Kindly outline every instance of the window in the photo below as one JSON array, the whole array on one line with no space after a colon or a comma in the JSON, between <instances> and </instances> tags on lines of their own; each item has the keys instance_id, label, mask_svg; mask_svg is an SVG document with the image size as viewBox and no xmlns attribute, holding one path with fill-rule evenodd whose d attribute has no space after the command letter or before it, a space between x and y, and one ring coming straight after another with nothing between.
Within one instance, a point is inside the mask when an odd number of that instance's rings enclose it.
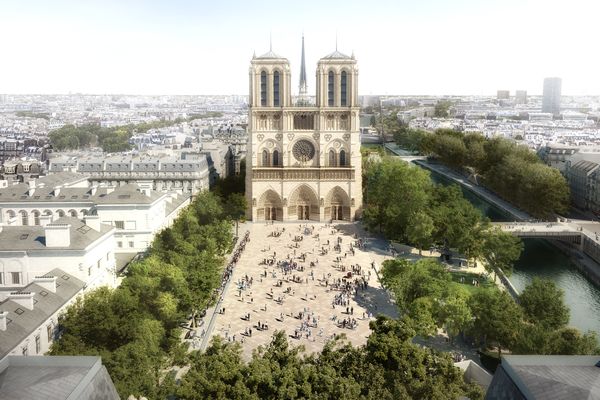
<instances>
[{"instance_id":1,"label":"window","mask_svg":"<svg viewBox=\"0 0 600 400\"><path fill-rule=\"evenodd\" d=\"M40 224L40 212L36 210L32 212L34 220L34 225L39 226Z\"/></svg>"},{"instance_id":2,"label":"window","mask_svg":"<svg viewBox=\"0 0 600 400\"><path fill-rule=\"evenodd\" d=\"M345 166L346 164L346 154L344 150L341 150L340 153L339 158L339 162L340 166Z\"/></svg>"},{"instance_id":3,"label":"window","mask_svg":"<svg viewBox=\"0 0 600 400\"><path fill-rule=\"evenodd\" d=\"M347 74L344 70L341 74L341 106L346 106L347 104Z\"/></svg>"},{"instance_id":4,"label":"window","mask_svg":"<svg viewBox=\"0 0 600 400\"><path fill-rule=\"evenodd\" d=\"M328 106L333 106L334 104L334 74L331 70L328 75Z\"/></svg>"},{"instance_id":5,"label":"window","mask_svg":"<svg viewBox=\"0 0 600 400\"><path fill-rule=\"evenodd\" d=\"M47 328L47 340L49 344L52 341L53 337L53 329L52 325L47 325L46 330Z\"/></svg>"},{"instance_id":6,"label":"window","mask_svg":"<svg viewBox=\"0 0 600 400\"><path fill-rule=\"evenodd\" d=\"M329 166L333 167L336 166L335 157L335 152L332 148L329 152Z\"/></svg>"},{"instance_id":7,"label":"window","mask_svg":"<svg viewBox=\"0 0 600 400\"><path fill-rule=\"evenodd\" d=\"M134 242L133 241L129 241L129 247L132 248L134 247Z\"/></svg>"},{"instance_id":8,"label":"window","mask_svg":"<svg viewBox=\"0 0 600 400\"><path fill-rule=\"evenodd\" d=\"M57 213L59 218L63 217L65 216L65 212L62 210L58 210Z\"/></svg>"},{"instance_id":9,"label":"window","mask_svg":"<svg viewBox=\"0 0 600 400\"><path fill-rule=\"evenodd\" d=\"M269 153L265 148L262 153L262 166L269 166Z\"/></svg>"},{"instance_id":10,"label":"window","mask_svg":"<svg viewBox=\"0 0 600 400\"><path fill-rule=\"evenodd\" d=\"M279 166L279 154L277 150L274 150L273 154L273 158L272 163L273 161L273 166Z\"/></svg>"},{"instance_id":11,"label":"window","mask_svg":"<svg viewBox=\"0 0 600 400\"><path fill-rule=\"evenodd\" d=\"M21 281L20 277L21 273L19 272L11 272L12 285L13 284L20 284Z\"/></svg>"},{"instance_id":12,"label":"window","mask_svg":"<svg viewBox=\"0 0 600 400\"><path fill-rule=\"evenodd\" d=\"M124 221L114 221L114 226L118 229L124 229Z\"/></svg>"},{"instance_id":13,"label":"window","mask_svg":"<svg viewBox=\"0 0 600 400\"><path fill-rule=\"evenodd\" d=\"M260 96L261 106L266 106L267 104L267 79L266 72L262 70L260 77Z\"/></svg>"},{"instance_id":14,"label":"window","mask_svg":"<svg viewBox=\"0 0 600 400\"><path fill-rule=\"evenodd\" d=\"M101 257L99 260L98 258L97 264L97 268L100 269L101 263L101 259L102 261Z\"/></svg>"},{"instance_id":15,"label":"window","mask_svg":"<svg viewBox=\"0 0 600 400\"><path fill-rule=\"evenodd\" d=\"M0 272L0 284L4 284L4 277L2 272Z\"/></svg>"},{"instance_id":16,"label":"window","mask_svg":"<svg viewBox=\"0 0 600 400\"><path fill-rule=\"evenodd\" d=\"M123 242L121 241L117 241L117 244L118 248L122 248L123 246Z\"/></svg>"},{"instance_id":17,"label":"window","mask_svg":"<svg viewBox=\"0 0 600 400\"><path fill-rule=\"evenodd\" d=\"M38 334L36 337L35 335L35 342L36 354L39 354L41 350L41 346L40 337Z\"/></svg>"},{"instance_id":18,"label":"window","mask_svg":"<svg viewBox=\"0 0 600 400\"><path fill-rule=\"evenodd\" d=\"M273 77L273 96L274 106L276 107L280 106L280 75L278 71L275 71Z\"/></svg>"},{"instance_id":19,"label":"window","mask_svg":"<svg viewBox=\"0 0 600 400\"><path fill-rule=\"evenodd\" d=\"M69 214L71 217L75 217L76 219L77 215L77 211L73 210L71 210L70 209Z\"/></svg>"},{"instance_id":20,"label":"window","mask_svg":"<svg viewBox=\"0 0 600 400\"><path fill-rule=\"evenodd\" d=\"M26 211L22 211L20 212L22 224L23 226L27 226L28 224L28 215Z\"/></svg>"},{"instance_id":21,"label":"window","mask_svg":"<svg viewBox=\"0 0 600 400\"><path fill-rule=\"evenodd\" d=\"M22 354L23 356L27 356L28 354L28 347L27 345L23 347L22 350Z\"/></svg>"}]
</instances>

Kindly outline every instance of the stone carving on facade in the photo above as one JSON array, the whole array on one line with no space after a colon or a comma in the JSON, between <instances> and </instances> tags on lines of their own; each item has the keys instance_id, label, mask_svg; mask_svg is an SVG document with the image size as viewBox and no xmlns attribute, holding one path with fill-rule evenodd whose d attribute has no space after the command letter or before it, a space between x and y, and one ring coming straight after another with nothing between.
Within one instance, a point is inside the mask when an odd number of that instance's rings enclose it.
<instances>
[{"instance_id":1,"label":"stone carving on facade","mask_svg":"<svg viewBox=\"0 0 600 400\"><path fill-rule=\"evenodd\" d=\"M281 141L283 138L283 134L279 133L278 132L275 136L275 139L279 141Z\"/></svg>"},{"instance_id":2,"label":"stone carving on facade","mask_svg":"<svg viewBox=\"0 0 600 400\"><path fill-rule=\"evenodd\" d=\"M347 141L351 138L351 135L347 133L343 135L343 139Z\"/></svg>"},{"instance_id":3,"label":"stone carving on facade","mask_svg":"<svg viewBox=\"0 0 600 400\"><path fill-rule=\"evenodd\" d=\"M261 141L264 139L264 135L262 134L258 134L257 137L258 140Z\"/></svg>"},{"instance_id":4,"label":"stone carving on facade","mask_svg":"<svg viewBox=\"0 0 600 400\"><path fill-rule=\"evenodd\" d=\"M292 133L288 133L287 136L290 141L294 139L294 134Z\"/></svg>"},{"instance_id":5,"label":"stone carving on facade","mask_svg":"<svg viewBox=\"0 0 600 400\"><path fill-rule=\"evenodd\" d=\"M320 134L317 132L312 135L312 136L315 141L318 141L320 137Z\"/></svg>"},{"instance_id":6,"label":"stone carving on facade","mask_svg":"<svg viewBox=\"0 0 600 400\"><path fill-rule=\"evenodd\" d=\"M327 134L324 136L326 141L329 142L331 140L332 136L331 134Z\"/></svg>"}]
</instances>

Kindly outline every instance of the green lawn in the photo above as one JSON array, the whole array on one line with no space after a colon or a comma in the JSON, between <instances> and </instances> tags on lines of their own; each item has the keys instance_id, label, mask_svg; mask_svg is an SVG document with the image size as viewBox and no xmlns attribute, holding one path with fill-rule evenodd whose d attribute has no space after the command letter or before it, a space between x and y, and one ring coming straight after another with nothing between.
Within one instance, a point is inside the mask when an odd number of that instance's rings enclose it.
<instances>
[{"instance_id":1,"label":"green lawn","mask_svg":"<svg viewBox=\"0 0 600 400\"><path fill-rule=\"evenodd\" d=\"M493 287L494 284L488 279L477 274L470 273L464 272L451 272L452 280L452 284L465 290L472 294L477 291L483 289ZM472 283L474 278L479 282L479 286L474 286ZM462 284L460 281L461 277L464 278L464 282Z\"/></svg>"}]
</instances>

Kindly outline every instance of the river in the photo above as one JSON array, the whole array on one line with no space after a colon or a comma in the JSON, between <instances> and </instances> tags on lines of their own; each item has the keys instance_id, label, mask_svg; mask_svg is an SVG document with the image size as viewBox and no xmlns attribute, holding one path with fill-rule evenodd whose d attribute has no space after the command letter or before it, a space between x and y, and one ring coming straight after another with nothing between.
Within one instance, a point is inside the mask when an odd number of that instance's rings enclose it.
<instances>
[{"instance_id":1,"label":"river","mask_svg":"<svg viewBox=\"0 0 600 400\"><path fill-rule=\"evenodd\" d=\"M600 288L597 287L583 275L579 271L561 251L544 239L524 239L524 250L520 258L515 264L513 274L508 278L520 293L533 278L538 277L553 280L565 293L565 302L570 309L570 320L569 324L583 331L591 330L597 332L600 337ZM464 197L492 221L499 222L515 220L503 211L477 196L467 189L462 188ZM431 179L437 183L447 185L453 182L436 172L430 171Z\"/></svg>"}]
</instances>

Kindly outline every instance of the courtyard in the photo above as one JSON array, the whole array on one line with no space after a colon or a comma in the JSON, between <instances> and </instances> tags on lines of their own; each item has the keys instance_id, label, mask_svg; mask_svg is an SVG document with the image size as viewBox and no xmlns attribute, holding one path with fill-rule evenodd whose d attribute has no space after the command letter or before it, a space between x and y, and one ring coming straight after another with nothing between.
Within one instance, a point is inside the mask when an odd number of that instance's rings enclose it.
<instances>
[{"instance_id":1,"label":"courtyard","mask_svg":"<svg viewBox=\"0 0 600 400\"><path fill-rule=\"evenodd\" d=\"M240 230L240 237L248 230L249 240L234 269L221 301L217 306L212 321L207 318L204 333L209 339L217 334L225 340L242 344L244 358L250 358L253 350L261 345L267 345L275 331L284 330L291 344L304 346L307 353L319 352L326 342L335 335L344 334L353 345L363 345L370 333L369 322L379 314L397 317L397 311L379 282L376 271L384 260L391 257L384 241L366 237L358 224L350 223L339 223L329 224L306 221L308 223L246 223Z\"/></svg>"}]
</instances>

